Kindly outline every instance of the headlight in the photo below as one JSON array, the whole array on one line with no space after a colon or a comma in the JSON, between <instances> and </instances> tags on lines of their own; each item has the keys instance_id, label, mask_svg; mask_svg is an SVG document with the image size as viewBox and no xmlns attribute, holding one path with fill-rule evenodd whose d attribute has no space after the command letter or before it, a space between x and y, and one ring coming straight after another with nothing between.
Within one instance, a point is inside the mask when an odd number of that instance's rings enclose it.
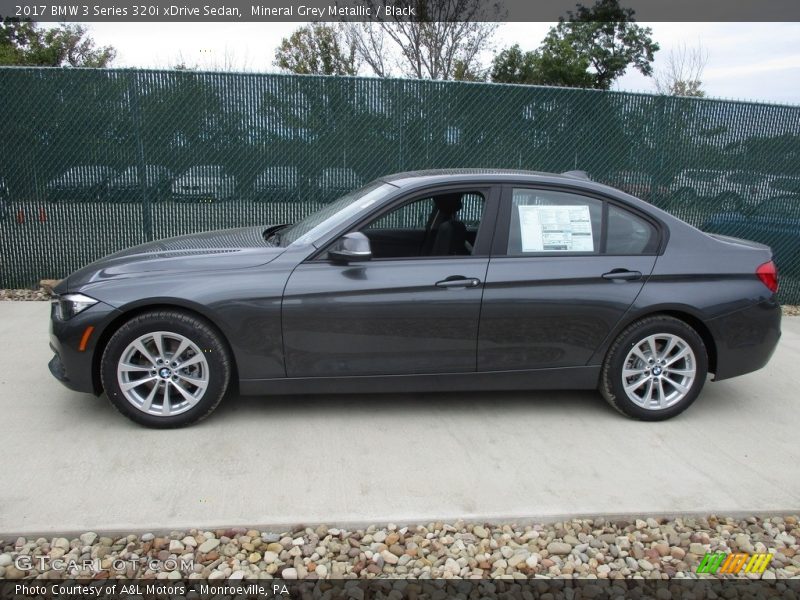
<instances>
[{"instance_id":1,"label":"headlight","mask_svg":"<svg viewBox=\"0 0 800 600\"><path fill-rule=\"evenodd\" d=\"M82 294L75 293L57 297L52 300L55 318L66 321L97 303L98 301Z\"/></svg>"}]
</instances>

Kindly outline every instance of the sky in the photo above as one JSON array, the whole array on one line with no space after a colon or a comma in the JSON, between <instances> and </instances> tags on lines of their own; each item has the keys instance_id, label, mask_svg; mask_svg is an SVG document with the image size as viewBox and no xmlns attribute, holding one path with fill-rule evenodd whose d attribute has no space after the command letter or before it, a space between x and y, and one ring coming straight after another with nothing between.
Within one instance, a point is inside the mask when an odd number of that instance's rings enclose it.
<instances>
[{"instance_id":1,"label":"sky","mask_svg":"<svg viewBox=\"0 0 800 600\"><path fill-rule=\"evenodd\" d=\"M671 50L686 44L691 47L701 44L708 53L708 61L703 76L703 88L709 97L792 104L800 103L800 23L640 23L653 29L652 38L662 46L653 63L656 70L664 67ZM170 68L179 63L198 66L204 69L229 68L233 70L272 72L278 70L273 65L274 51L281 41L302 23L154 23L146 25L134 23L92 23L86 25L95 41L101 45L113 45L118 51L115 67ZM525 51L536 48L550 27L550 23L502 23L497 29L493 45L496 51L518 42ZM654 92L654 81L632 69L615 83L614 90Z\"/></svg>"}]
</instances>

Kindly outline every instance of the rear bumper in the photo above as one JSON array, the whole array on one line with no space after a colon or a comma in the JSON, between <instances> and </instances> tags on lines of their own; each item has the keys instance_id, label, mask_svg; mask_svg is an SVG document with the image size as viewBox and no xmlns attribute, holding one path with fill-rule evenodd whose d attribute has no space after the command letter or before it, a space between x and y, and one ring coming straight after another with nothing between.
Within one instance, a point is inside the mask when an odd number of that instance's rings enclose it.
<instances>
[{"instance_id":1,"label":"rear bumper","mask_svg":"<svg viewBox=\"0 0 800 600\"><path fill-rule=\"evenodd\" d=\"M765 366L773 354L780 338L781 310L780 304L774 298L762 301L747 308L706 322L716 342L717 350L717 367L715 375L715 381L726 379L755 371Z\"/></svg>"}]
</instances>

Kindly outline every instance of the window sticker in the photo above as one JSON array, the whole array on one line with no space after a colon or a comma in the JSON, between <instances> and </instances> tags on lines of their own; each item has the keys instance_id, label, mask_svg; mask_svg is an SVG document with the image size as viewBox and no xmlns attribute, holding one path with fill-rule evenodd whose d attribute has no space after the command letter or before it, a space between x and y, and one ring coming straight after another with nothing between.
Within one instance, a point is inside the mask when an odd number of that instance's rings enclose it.
<instances>
[{"instance_id":1,"label":"window sticker","mask_svg":"<svg viewBox=\"0 0 800 600\"><path fill-rule=\"evenodd\" d=\"M581 252L594 252L594 247L589 205L518 205L521 232L522 252L556 252L560 251Z\"/></svg>"}]
</instances>

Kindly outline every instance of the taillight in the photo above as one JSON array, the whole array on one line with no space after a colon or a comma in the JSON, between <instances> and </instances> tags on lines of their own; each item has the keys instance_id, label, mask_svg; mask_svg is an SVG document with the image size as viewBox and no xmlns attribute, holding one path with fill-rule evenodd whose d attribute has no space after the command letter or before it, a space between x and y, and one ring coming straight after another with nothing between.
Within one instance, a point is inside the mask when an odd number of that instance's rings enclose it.
<instances>
[{"instance_id":1,"label":"taillight","mask_svg":"<svg viewBox=\"0 0 800 600\"><path fill-rule=\"evenodd\" d=\"M761 281L771 292L776 293L779 287L778 278L778 272L776 266L772 260L759 266L756 271L756 274Z\"/></svg>"}]
</instances>

